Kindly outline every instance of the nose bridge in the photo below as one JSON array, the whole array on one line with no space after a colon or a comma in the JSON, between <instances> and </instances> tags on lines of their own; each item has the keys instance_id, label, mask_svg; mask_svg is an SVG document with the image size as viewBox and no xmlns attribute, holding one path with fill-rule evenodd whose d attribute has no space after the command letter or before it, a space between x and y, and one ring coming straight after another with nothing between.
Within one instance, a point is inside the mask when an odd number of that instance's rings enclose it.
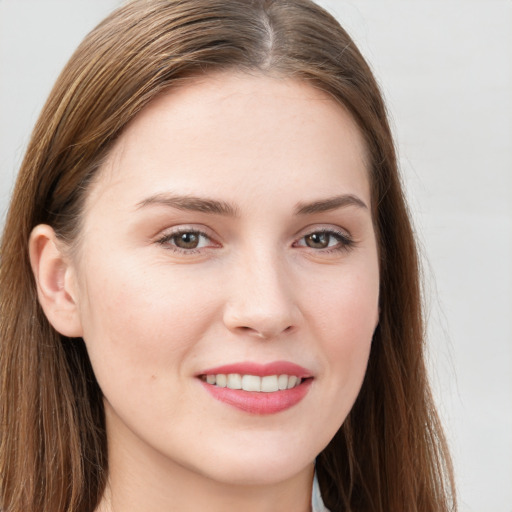
<instances>
[{"instance_id":1,"label":"nose bridge","mask_svg":"<svg viewBox=\"0 0 512 512\"><path fill-rule=\"evenodd\" d=\"M299 316L299 310L293 290L292 278L284 258L271 248L260 246L244 257L240 257L232 271L230 295L225 312L225 324L232 330L243 331L261 337L268 338L276 336L286 331L290 331L297 327Z\"/></svg>"}]
</instances>

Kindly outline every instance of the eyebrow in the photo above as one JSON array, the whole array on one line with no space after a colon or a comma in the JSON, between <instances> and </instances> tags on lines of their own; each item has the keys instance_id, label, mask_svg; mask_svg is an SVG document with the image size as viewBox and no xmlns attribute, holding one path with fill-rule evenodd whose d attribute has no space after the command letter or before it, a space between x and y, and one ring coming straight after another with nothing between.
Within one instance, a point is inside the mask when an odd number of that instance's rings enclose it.
<instances>
[{"instance_id":1,"label":"eyebrow","mask_svg":"<svg viewBox=\"0 0 512 512\"><path fill-rule=\"evenodd\" d=\"M138 203L137 208L142 208L153 205L161 205L185 211L192 211L234 217L238 216L238 212L237 208L226 202L213 199L191 196L156 194Z\"/></svg>"},{"instance_id":2,"label":"eyebrow","mask_svg":"<svg viewBox=\"0 0 512 512\"><path fill-rule=\"evenodd\" d=\"M137 208L142 208L153 205L161 205L185 211L192 211L233 217L237 217L239 213L237 207L227 202L213 199L186 195L176 195L156 194L145 199L137 204ZM354 206L364 209L368 209L367 205L357 196L350 194L346 194L305 203L299 202L295 208L295 215L308 215L326 212L350 206Z\"/></svg>"},{"instance_id":3,"label":"eyebrow","mask_svg":"<svg viewBox=\"0 0 512 512\"><path fill-rule=\"evenodd\" d=\"M306 203L300 203L296 206L295 213L298 215L308 215L326 212L350 206L354 206L368 210L367 205L357 196L350 194L344 194L324 199Z\"/></svg>"}]
</instances>

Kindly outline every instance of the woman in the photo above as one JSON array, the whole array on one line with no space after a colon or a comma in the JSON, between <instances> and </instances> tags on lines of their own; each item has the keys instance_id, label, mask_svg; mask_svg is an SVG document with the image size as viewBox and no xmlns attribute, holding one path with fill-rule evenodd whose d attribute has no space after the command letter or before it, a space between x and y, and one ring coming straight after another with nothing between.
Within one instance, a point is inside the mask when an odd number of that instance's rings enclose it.
<instances>
[{"instance_id":1,"label":"woman","mask_svg":"<svg viewBox=\"0 0 512 512\"><path fill-rule=\"evenodd\" d=\"M309 1L135 0L112 14L86 38L63 71L38 121L19 175L3 236L0 279L1 307L2 436L1 441L1 510L18 511L243 510L438 511L455 509L450 461L430 394L424 365L418 263L384 106L372 74L351 39L331 16Z\"/></svg>"}]
</instances>

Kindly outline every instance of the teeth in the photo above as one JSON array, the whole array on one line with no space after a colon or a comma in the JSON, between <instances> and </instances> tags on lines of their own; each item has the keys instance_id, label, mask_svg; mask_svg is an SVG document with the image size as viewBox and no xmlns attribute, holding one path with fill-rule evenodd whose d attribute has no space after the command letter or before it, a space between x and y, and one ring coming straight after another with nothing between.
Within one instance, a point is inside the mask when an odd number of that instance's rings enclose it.
<instances>
[{"instance_id":1,"label":"teeth","mask_svg":"<svg viewBox=\"0 0 512 512\"><path fill-rule=\"evenodd\" d=\"M249 375L243 375L242 380L242 389L246 391L257 391L257 392L261 391L261 378L257 376Z\"/></svg>"},{"instance_id":2,"label":"teeth","mask_svg":"<svg viewBox=\"0 0 512 512\"><path fill-rule=\"evenodd\" d=\"M289 377L286 375L280 375L278 378L278 386L279 390L282 390L287 389L288 385Z\"/></svg>"},{"instance_id":3,"label":"teeth","mask_svg":"<svg viewBox=\"0 0 512 512\"><path fill-rule=\"evenodd\" d=\"M252 375L228 374L222 374L212 375L210 374L203 378L209 384L215 385L219 387L226 387L231 389L269 393L281 390L291 389L299 385L302 381L299 377L292 375L274 375L261 377Z\"/></svg>"},{"instance_id":4,"label":"teeth","mask_svg":"<svg viewBox=\"0 0 512 512\"><path fill-rule=\"evenodd\" d=\"M261 391L264 392L271 392L278 391L278 377L275 375L271 376L266 376L261 379Z\"/></svg>"},{"instance_id":5,"label":"teeth","mask_svg":"<svg viewBox=\"0 0 512 512\"><path fill-rule=\"evenodd\" d=\"M296 385L298 380L301 380L294 376L290 376L289 381L288 379L288 384L287 389L291 389L292 388Z\"/></svg>"},{"instance_id":6,"label":"teeth","mask_svg":"<svg viewBox=\"0 0 512 512\"><path fill-rule=\"evenodd\" d=\"M237 374L229 374L227 377L227 387L231 389L242 389L242 379L241 375Z\"/></svg>"}]
</instances>

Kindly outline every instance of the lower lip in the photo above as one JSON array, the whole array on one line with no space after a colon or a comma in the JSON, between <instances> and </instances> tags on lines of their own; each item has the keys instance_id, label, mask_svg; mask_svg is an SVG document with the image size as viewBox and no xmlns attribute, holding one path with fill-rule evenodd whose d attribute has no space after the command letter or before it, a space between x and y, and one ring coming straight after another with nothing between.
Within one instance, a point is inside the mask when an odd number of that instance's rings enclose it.
<instances>
[{"instance_id":1,"label":"lower lip","mask_svg":"<svg viewBox=\"0 0 512 512\"><path fill-rule=\"evenodd\" d=\"M228 404L238 409L248 413L260 415L274 414L288 409L299 403L306 395L311 385L312 379L306 379L299 385L291 389L277 391L268 393L262 392L250 392L242 390L236 390L225 387L224 388L209 384L205 382L201 382L205 388L215 399Z\"/></svg>"}]
</instances>

